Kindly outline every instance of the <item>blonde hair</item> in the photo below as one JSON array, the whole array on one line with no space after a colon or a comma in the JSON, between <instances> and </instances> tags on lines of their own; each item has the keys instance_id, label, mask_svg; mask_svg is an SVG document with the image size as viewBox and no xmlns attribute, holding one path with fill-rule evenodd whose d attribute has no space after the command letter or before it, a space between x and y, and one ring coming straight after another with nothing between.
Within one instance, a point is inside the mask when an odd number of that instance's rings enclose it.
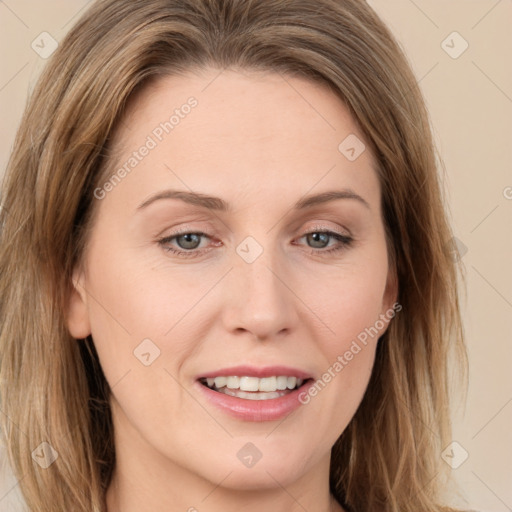
<instances>
[{"instance_id":1,"label":"blonde hair","mask_svg":"<svg viewBox=\"0 0 512 512\"><path fill-rule=\"evenodd\" d=\"M102 0L94 3L62 42L47 65L28 104L18 132L2 190L0 265L0 362L2 425L10 461L29 509L38 512L70 510L77 512L105 512L104 498L115 462L112 424L108 402L109 391L90 338L79 343L71 337L64 323L73 270L81 260L94 210L93 192L109 169L109 143L130 98L153 78L203 67L256 69L303 77L330 87L351 110L376 158L382 193L382 213L387 235L390 259L398 277L400 311L380 340L369 387L353 419L333 447L330 476L331 491L343 506L359 512L424 512L444 510L440 503L441 476L448 467L441 459L441 451L450 441L448 357L452 349L464 368L466 358L459 303L457 265L451 250L452 233L447 218L428 116L419 88L400 46L370 7L361 0L119 0ZM50 467L44 470L32 461L31 452L45 440L60 454Z\"/></svg>"}]
</instances>

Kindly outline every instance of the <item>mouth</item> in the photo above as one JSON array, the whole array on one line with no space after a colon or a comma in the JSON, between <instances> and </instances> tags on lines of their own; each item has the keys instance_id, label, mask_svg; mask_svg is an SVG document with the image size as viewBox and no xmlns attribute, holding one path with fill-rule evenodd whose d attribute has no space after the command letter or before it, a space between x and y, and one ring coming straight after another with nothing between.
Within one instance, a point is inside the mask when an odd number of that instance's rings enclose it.
<instances>
[{"instance_id":1,"label":"mouth","mask_svg":"<svg viewBox=\"0 0 512 512\"><path fill-rule=\"evenodd\" d=\"M249 365L240 365L208 372L196 377L196 387L209 406L210 404L222 412L242 421L258 422L279 420L292 413L303 405L300 398L314 382L313 375L300 369L287 366L279 365L260 367Z\"/></svg>"},{"instance_id":2,"label":"mouth","mask_svg":"<svg viewBox=\"0 0 512 512\"><path fill-rule=\"evenodd\" d=\"M222 375L214 377L205 377L198 379L201 384L213 391L241 399L257 401L278 399L291 393L307 385L313 379L309 378L299 378L295 376L282 375L268 376L260 378L252 376Z\"/></svg>"}]
</instances>

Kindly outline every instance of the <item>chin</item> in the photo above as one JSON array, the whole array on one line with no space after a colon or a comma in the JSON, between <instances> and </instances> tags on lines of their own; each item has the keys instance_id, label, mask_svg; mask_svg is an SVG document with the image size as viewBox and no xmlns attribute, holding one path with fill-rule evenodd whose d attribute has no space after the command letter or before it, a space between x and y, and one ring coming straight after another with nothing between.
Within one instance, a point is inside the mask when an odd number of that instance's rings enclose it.
<instances>
[{"instance_id":1,"label":"chin","mask_svg":"<svg viewBox=\"0 0 512 512\"><path fill-rule=\"evenodd\" d=\"M277 486L287 487L302 476L303 472L294 467L294 461L289 462L285 465L271 465L263 466L261 461L255 467L249 468L233 468L233 466L228 464L223 469L225 475L229 475L222 483L222 487L233 490L248 491L254 491L274 488ZM213 483L217 485L220 479L221 471L216 471L210 476L214 479L209 478Z\"/></svg>"},{"instance_id":2,"label":"chin","mask_svg":"<svg viewBox=\"0 0 512 512\"><path fill-rule=\"evenodd\" d=\"M216 484L225 476L229 475L222 484L223 487L234 489L243 490L272 489L277 485L288 486L306 474L317 461L313 460L314 454L298 450L300 443L294 443L295 449L284 445L280 448L267 445L263 448L264 442L263 438L260 443L257 439L253 444L249 441L245 443L236 443L237 447L233 452L234 457L228 456L224 453L214 458L217 462L208 473L208 479ZM256 444L261 447L261 456L256 450ZM238 448L238 444L243 445L242 449ZM258 455L262 458L257 459Z\"/></svg>"}]
</instances>

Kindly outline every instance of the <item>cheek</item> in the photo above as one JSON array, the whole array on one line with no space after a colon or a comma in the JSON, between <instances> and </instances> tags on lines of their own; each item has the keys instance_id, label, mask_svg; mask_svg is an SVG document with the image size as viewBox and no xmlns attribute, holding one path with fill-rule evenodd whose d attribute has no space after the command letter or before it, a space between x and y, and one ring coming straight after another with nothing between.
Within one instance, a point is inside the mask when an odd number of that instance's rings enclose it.
<instances>
[{"instance_id":1,"label":"cheek","mask_svg":"<svg viewBox=\"0 0 512 512\"><path fill-rule=\"evenodd\" d=\"M329 431L328 421L335 426L331 431L341 432L348 423L355 412L365 392L373 367L376 349L378 341L388 325L388 321L382 321L383 301L387 278L387 260L385 252L376 247L372 254L374 258L361 256L357 262L352 261L345 266L339 268L339 272L331 273L328 279L321 279L322 287L313 288L307 296L308 304L325 326L324 334L315 338L324 357L323 372L316 384L304 398L304 402L321 409L328 422L323 426Z\"/></svg>"},{"instance_id":2,"label":"cheek","mask_svg":"<svg viewBox=\"0 0 512 512\"><path fill-rule=\"evenodd\" d=\"M325 343L325 347L331 361L339 354L340 350L346 350L352 341L357 339L368 342L379 337L383 331L382 322L378 322L379 316L383 311L383 302L387 276L387 261L384 253L382 260L376 259L370 262L362 259L356 263L351 263L341 268L336 272L331 272L328 278L321 278L317 280L318 286L302 292L307 299L312 311L321 319L328 331L322 338Z\"/></svg>"},{"instance_id":3,"label":"cheek","mask_svg":"<svg viewBox=\"0 0 512 512\"><path fill-rule=\"evenodd\" d=\"M172 425L175 417L174 411L180 410L180 421L188 424L187 416L201 415L202 411L186 394L173 378L180 379L182 366L191 358L205 336L205 321L217 316L211 315L212 305L205 297L218 279L219 272L194 272L182 265L171 265L161 259L136 257L129 251L114 250L115 240L111 239L113 245L91 246L96 251L88 275L90 291L89 312L92 335L104 374L112 389L113 394L132 422L144 430L144 425L164 424ZM157 415L158 420L149 420Z\"/></svg>"},{"instance_id":4,"label":"cheek","mask_svg":"<svg viewBox=\"0 0 512 512\"><path fill-rule=\"evenodd\" d=\"M102 319L109 324L116 323L135 340L141 337L165 337L174 327L206 294L218 278L219 270L215 271L191 269L182 264L171 265L164 258L144 257L127 251L118 258L108 256L116 252L107 250L97 256L98 263L91 266L90 280L98 297L98 301L92 301L92 315Z\"/></svg>"}]
</instances>

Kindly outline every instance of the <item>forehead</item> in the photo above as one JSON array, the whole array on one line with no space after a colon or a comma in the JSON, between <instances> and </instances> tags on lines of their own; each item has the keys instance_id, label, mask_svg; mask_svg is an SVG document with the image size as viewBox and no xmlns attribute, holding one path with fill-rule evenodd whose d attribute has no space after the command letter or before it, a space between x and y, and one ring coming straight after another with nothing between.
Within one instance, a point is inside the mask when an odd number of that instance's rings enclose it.
<instances>
[{"instance_id":1,"label":"forehead","mask_svg":"<svg viewBox=\"0 0 512 512\"><path fill-rule=\"evenodd\" d=\"M130 101L118 134L127 139L138 127L148 133L156 120L163 123L175 116L172 131L174 137L188 128L193 128L200 137L202 129L209 130L208 135L220 137L227 135L251 142L277 136L296 136L301 134L315 142L314 132L320 132L326 145L333 144L336 148L341 128L361 135L356 122L345 105L326 84L273 72L238 70L221 70L205 68L176 75L157 78L137 93ZM192 110L185 107L192 97L197 104ZM182 122L186 117L188 122Z\"/></svg>"},{"instance_id":2,"label":"forehead","mask_svg":"<svg viewBox=\"0 0 512 512\"><path fill-rule=\"evenodd\" d=\"M142 89L131 101L113 140L116 156L112 171L124 165L130 174L121 185L138 196L154 192L155 186L167 185L219 195L220 190L253 196L256 188L262 199L281 194L297 197L316 187L346 186L352 188L374 189L378 186L373 156L367 147L363 152L364 138L356 122L345 105L326 85L295 77L269 72L205 69L180 75L161 77ZM150 147L143 157L133 154L145 146ZM345 150L353 148L360 154L355 160Z\"/></svg>"}]
</instances>

